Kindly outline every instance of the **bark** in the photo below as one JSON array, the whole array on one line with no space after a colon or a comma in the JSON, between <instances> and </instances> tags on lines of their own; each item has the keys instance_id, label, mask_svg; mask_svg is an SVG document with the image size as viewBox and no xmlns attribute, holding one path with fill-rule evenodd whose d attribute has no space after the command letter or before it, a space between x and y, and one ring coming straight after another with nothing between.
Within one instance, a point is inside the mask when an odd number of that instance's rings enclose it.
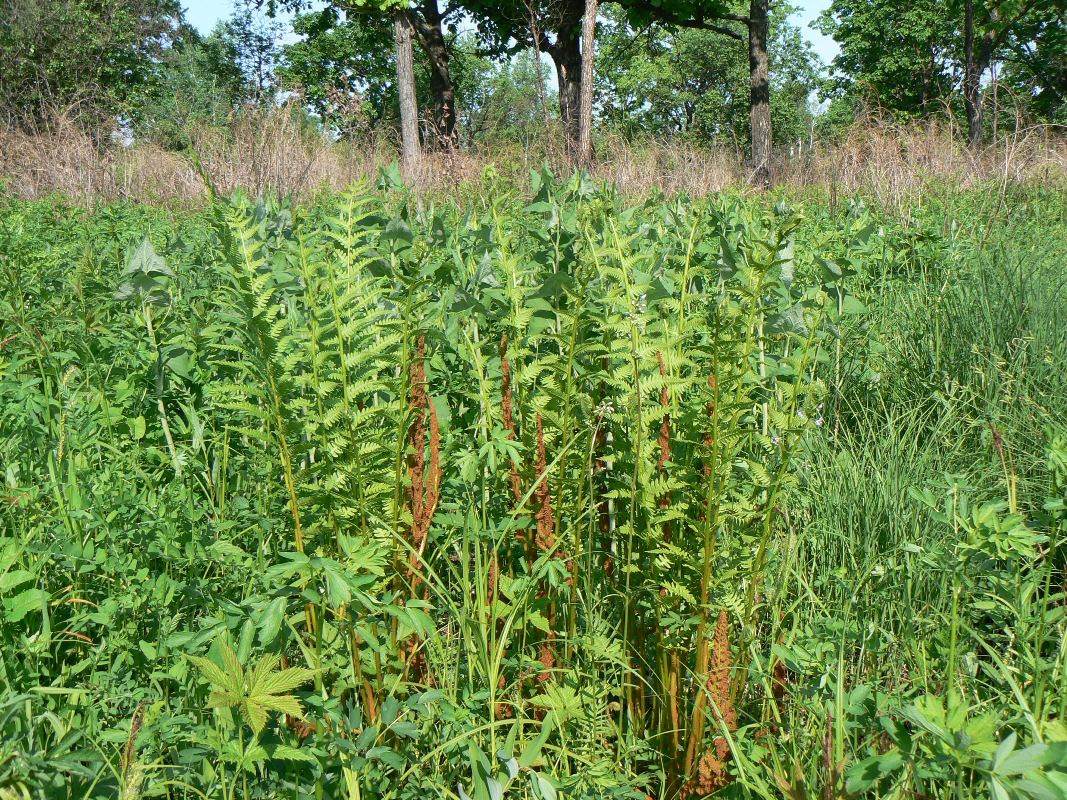
<instances>
[{"instance_id":1,"label":"bark","mask_svg":"<svg viewBox=\"0 0 1067 800\"><path fill-rule=\"evenodd\" d=\"M567 143L568 157L575 162L578 151L582 60L580 46L580 33L584 11L584 0L568 0L559 11L558 30L555 41L543 48L553 59L558 78L560 115Z\"/></svg>"},{"instance_id":2,"label":"bark","mask_svg":"<svg viewBox=\"0 0 1067 800\"><path fill-rule=\"evenodd\" d=\"M550 138L552 129L547 97L547 92L545 80L539 57L542 37L533 0L526 0L530 21L530 30L531 40L534 44L538 56L537 63L537 83L540 103L543 113L546 137L546 141Z\"/></svg>"},{"instance_id":3,"label":"bark","mask_svg":"<svg viewBox=\"0 0 1067 800\"><path fill-rule=\"evenodd\" d=\"M769 188L772 179L771 170L772 127L771 118L768 56L768 10L769 0L751 0L748 20L750 81L750 117L753 184L762 189Z\"/></svg>"},{"instance_id":4,"label":"bark","mask_svg":"<svg viewBox=\"0 0 1067 800\"><path fill-rule=\"evenodd\" d=\"M413 17L412 22L419 37L420 43L427 56L430 68L430 89L433 102L433 145L445 150L451 150L456 147L458 139L455 93L450 74L449 55L442 27L442 19L437 0L425 0L419 4L421 18Z\"/></svg>"},{"instance_id":5,"label":"bark","mask_svg":"<svg viewBox=\"0 0 1067 800\"><path fill-rule=\"evenodd\" d=\"M978 6L982 11L981 33L976 32L975 7L974 0L964 0L964 42L965 54L963 92L968 124L968 141L972 148L981 144L982 135L983 113L980 82L982 74L990 68L996 51L1019 22L1039 4L1031 0L1025 0L1014 7L1015 13L1008 17L1003 16L1002 2L986 2Z\"/></svg>"},{"instance_id":6,"label":"bark","mask_svg":"<svg viewBox=\"0 0 1067 800\"><path fill-rule=\"evenodd\" d=\"M998 85L995 65L991 65L991 85L992 107L992 139L994 143L997 141L999 126L998 128L999 118Z\"/></svg>"},{"instance_id":7,"label":"bark","mask_svg":"<svg viewBox=\"0 0 1067 800\"><path fill-rule=\"evenodd\" d=\"M980 75L979 60L976 49L973 0L965 0L964 9L964 38L965 54L963 94L968 126L968 142L970 147L975 148L980 144L982 129L982 107L980 95Z\"/></svg>"},{"instance_id":8,"label":"bark","mask_svg":"<svg viewBox=\"0 0 1067 800\"><path fill-rule=\"evenodd\" d=\"M590 167L593 161L592 132L593 83L595 40L595 27L598 5L598 0L585 0L585 10L582 29L582 41L580 86L579 133L577 151L577 166Z\"/></svg>"},{"instance_id":9,"label":"bark","mask_svg":"<svg viewBox=\"0 0 1067 800\"><path fill-rule=\"evenodd\" d=\"M395 17L395 38L397 65L397 79L401 121L402 162L405 168L410 170L417 166L420 154L412 40L412 26L407 14L399 11Z\"/></svg>"},{"instance_id":10,"label":"bark","mask_svg":"<svg viewBox=\"0 0 1067 800\"><path fill-rule=\"evenodd\" d=\"M581 60L578 37L562 37L554 44L550 53L556 68L559 90L560 118L566 139L568 155L572 158L576 152L579 135L578 124L579 117L578 108L580 100Z\"/></svg>"}]
</instances>

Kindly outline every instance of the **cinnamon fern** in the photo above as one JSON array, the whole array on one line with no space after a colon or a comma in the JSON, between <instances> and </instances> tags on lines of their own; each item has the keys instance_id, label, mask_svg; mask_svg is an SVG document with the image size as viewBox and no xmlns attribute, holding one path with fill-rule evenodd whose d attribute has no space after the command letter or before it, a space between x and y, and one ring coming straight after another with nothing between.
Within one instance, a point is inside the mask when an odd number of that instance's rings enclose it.
<instances>
[{"instance_id":1,"label":"cinnamon fern","mask_svg":"<svg viewBox=\"0 0 1067 800\"><path fill-rule=\"evenodd\" d=\"M481 194L465 202L415 195L390 176L303 204L236 194L195 212L122 206L86 213L4 200L0 223L0 797L424 798L781 797L1057 798L1065 773L1063 562L1065 454L1061 238L1034 236L1037 213L1056 216L1048 199L1032 196L1004 240L926 208L903 223L878 209L780 197L628 197L581 174L560 180L543 169L521 188L485 176ZM1024 241L1034 243L1034 279L1005 266Z\"/></svg>"}]
</instances>

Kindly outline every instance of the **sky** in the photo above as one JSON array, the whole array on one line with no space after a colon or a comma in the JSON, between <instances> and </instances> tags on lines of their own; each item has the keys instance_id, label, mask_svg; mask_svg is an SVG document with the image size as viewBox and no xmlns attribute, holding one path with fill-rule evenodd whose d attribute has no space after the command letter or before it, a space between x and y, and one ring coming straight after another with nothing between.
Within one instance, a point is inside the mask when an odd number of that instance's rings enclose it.
<instances>
[{"instance_id":1,"label":"sky","mask_svg":"<svg viewBox=\"0 0 1067 800\"><path fill-rule=\"evenodd\" d=\"M809 27L809 23L817 17L829 4L831 0L793 0L800 10L794 17L794 21L811 44L815 52L827 66L839 50L834 41ZM185 0L186 18L202 33L208 34L218 20L228 17L232 9L232 0Z\"/></svg>"}]
</instances>

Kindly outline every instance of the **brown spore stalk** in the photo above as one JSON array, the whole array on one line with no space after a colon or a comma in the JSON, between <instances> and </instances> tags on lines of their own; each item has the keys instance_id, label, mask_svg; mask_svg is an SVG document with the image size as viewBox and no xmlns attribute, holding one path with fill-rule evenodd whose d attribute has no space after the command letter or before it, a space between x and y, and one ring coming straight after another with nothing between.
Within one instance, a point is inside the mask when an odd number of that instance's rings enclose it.
<instances>
[{"instance_id":1,"label":"brown spore stalk","mask_svg":"<svg viewBox=\"0 0 1067 800\"><path fill-rule=\"evenodd\" d=\"M412 549L409 562L408 576L411 586L412 597L420 596L421 568L433 516L437 507L442 477L439 422L435 407L426 390L425 365L425 337L420 335L412 371L411 404L415 416L411 432L412 452L409 463L411 478L411 508L412 522L410 538ZM416 637L412 635L406 646L409 670L425 684L434 685L424 649L418 647ZM429 467L426 466L426 434L427 420L429 424Z\"/></svg>"},{"instance_id":2,"label":"brown spore stalk","mask_svg":"<svg viewBox=\"0 0 1067 800\"><path fill-rule=\"evenodd\" d=\"M552 550L555 544L554 516L551 504L551 496L547 473L547 460L546 449L544 441L542 417L539 413L536 418L536 444L537 448L536 475L537 486L535 493L537 504L536 518L537 526L536 547L542 553Z\"/></svg>"},{"instance_id":3,"label":"brown spore stalk","mask_svg":"<svg viewBox=\"0 0 1067 800\"><path fill-rule=\"evenodd\" d=\"M719 616L714 638L710 668L705 687L709 696L712 716L729 732L737 729L737 715L730 696L730 675L732 668L732 659L729 642L729 623L727 613L723 610ZM726 735L717 735L711 747L703 753L697 765L697 772L683 788L683 796L707 796L733 782L733 778L728 769L730 757L730 746Z\"/></svg>"},{"instance_id":4,"label":"brown spore stalk","mask_svg":"<svg viewBox=\"0 0 1067 800\"><path fill-rule=\"evenodd\" d=\"M136 757L136 740L139 734L143 724L146 708L146 704L143 702L137 706L131 719L130 729L125 747L124 746L121 762L122 771L128 771L132 765Z\"/></svg>"},{"instance_id":5,"label":"brown spore stalk","mask_svg":"<svg viewBox=\"0 0 1067 800\"><path fill-rule=\"evenodd\" d=\"M737 716L730 695L730 675L732 667L732 658L729 641L729 623L726 611L720 611L713 642L711 666L707 681L707 688L712 701L712 714L715 719L723 723L727 730L736 730Z\"/></svg>"},{"instance_id":6,"label":"brown spore stalk","mask_svg":"<svg viewBox=\"0 0 1067 800\"><path fill-rule=\"evenodd\" d=\"M770 727L771 732L777 732L780 728L780 721L784 719L786 711L785 702L789 687L789 671L784 661L776 657L772 671L771 699L774 705L777 719L772 720ZM779 645L784 641L784 633L778 639Z\"/></svg>"},{"instance_id":7,"label":"brown spore stalk","mask_svg":"<svg viewBox=\"0 0 1067 800\"><path fill-rule=\"evenodd\" d=\"M535 470L537 485L535 492L537 509L536 513L537 531L535 542L538 551L542 553L551 552L556 546L556 539L554 515L551 502L551 495L547 471L547 455L544 440L542 417L538 413L536 420L537 460ZM568 585L573 585L573 566L570 556L562 547L556 550L556 556L566 562L572 575L567 581Z\"/></svg>"},{"instance_id":8,"label":"brown spore stalk","mask_svg":"<svg viewBox=\"0 0 1067 800\"><path fill-rule=\"evenodd\" d=\"M537 460L535 466L536 523L537 527L535 542L538 552L547 553L552 552L556 545L554 516L551 503L551 496L547 471L547 455L544 437L542 416L538 414L536 418L536 434ZM537 678L541 683L551 680L552 670L555 665L555 611L554 604L550 604L548 612L548 633L539 650L539 659L543 667ZM561 550L555 554L566 561L566 556ZM547 586L542 588L542 596L547 593Z\"/></svg>"},{"instance_id":9,"label":"brown spore stalk","mask_svg":"<svg viewBox=\"0 0 1067 800\"><path fill-rule=\"evenodd\" d=\"M658 442L660 452L658 465L661 473L665 473L667 464L671 456L670 441L670 415L668 410L670 402L668 389L665 382L660 391L660 404L665 410L661 423ZM660 376L666 381L667 372L662 352L657 352L657 356ZM670 496L660 498L661 507L670 504Z\"/></svg>"},{"instance_id":10,"label":"brown spore stalk","mask_svg":"<svg viewBox=\"0 0 1067 800\"><path fill-rule=\"evenodd\" d=\"M409 467L411 483L411 511L412 519L410 542L414 551L411 555L409 575L413 581L413 588L418 585L419 564L424 554L430 525L438 503L442 473L440 457L440 431L436 409L427 392L424 361L425 357L425 336L421 335L418 340L415 359L412 365L410 399L414 419L410 431L411 455L409 459ZM427 420L429 424L429 468L426 463L426 438Z\"/></svg>"},{"instance_id":11,"label":"brown spore stalk","mask_svg":"<svg viewBox=\"0 0 1067 800\"><path fill-rule=\"evenodd\" d=\"M498 589L499 581L499 563L495 551L490 557L488 568L487 585L487 603L491 606L495 601Z\"/></svg>"}]
</instances>

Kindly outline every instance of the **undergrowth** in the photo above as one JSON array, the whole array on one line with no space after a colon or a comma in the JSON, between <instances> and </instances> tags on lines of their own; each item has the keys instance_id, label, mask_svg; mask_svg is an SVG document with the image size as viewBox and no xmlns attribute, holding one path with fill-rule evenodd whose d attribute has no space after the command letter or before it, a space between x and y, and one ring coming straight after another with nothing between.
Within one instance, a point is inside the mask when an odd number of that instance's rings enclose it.
<instances>
[{"instance_id":1,"label":"undergrowth","mask_svg":"<svg viewBox=\"0 0 1067 800\"><path fill-rule=\"evenodd\" d=\"M428 204L390 177L303 205L235 196L195 213L119 204L81 213L56 202L6 201L0 208L0 645L0 797L646 798L797 797L1059 798L1067 796L1064 529L1067 524L1066 207L1058 192L950 196L900 217L861 204L732 196L624 198L579 176L561 182L543 170L527 194L487 176L483 195L465 204Z\"/></svg>"}]
</instances>

